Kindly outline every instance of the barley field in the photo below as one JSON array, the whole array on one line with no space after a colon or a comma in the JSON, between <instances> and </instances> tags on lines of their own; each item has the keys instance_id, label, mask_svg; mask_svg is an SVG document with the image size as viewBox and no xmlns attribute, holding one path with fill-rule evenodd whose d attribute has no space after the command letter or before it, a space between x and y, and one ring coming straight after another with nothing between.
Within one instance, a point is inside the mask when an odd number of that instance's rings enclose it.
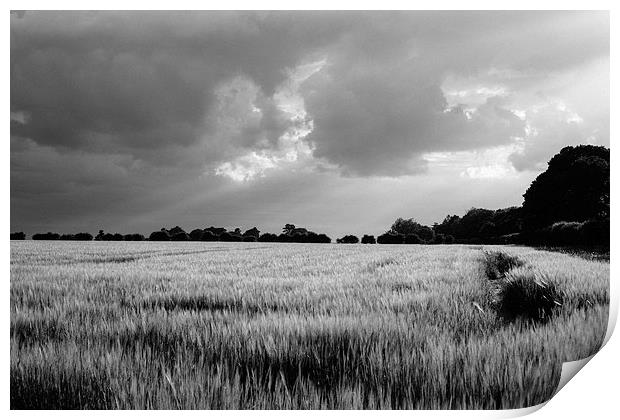
<instances>
[{"instance_id":1,"label":"barley field","mask_svg":"<svg viewBox=\"0 0 620 420\"><path fill-rule=\"evenodd\" d=\"M609 298L609 263L522 247L241 243L68 242L11 241L10 306L10 408L169 409L500 409L528 407L549 400L558 384L562 362L588 357L600 348L607 327ZM510 257L505 268L488 258L494 250ZM525 306L535 301L543 303L527 313Z\"/></svg>"}]
</instances>

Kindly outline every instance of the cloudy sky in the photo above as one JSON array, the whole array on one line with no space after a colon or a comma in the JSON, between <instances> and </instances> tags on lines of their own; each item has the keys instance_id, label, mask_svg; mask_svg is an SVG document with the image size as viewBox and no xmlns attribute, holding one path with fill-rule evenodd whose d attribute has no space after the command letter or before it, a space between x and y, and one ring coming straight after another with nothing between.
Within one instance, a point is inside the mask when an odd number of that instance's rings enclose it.
<instances>
[{"instance_id":1,"label":"cloudy sky","mask_svg":"<svg viewBox=\"0 0 620 420\"><path fill-rule=\"evenodd\" d=\"M396 217L412 217L427 224L474 207L498 208L522 204L522 193L555 153L565 145L584 143L609 145L609 16L607 12L357 12L28 12L11 14L11 229L34 233L40 231L110 231L148 233L163 226L251 228L277 232L288 222L337 237L345 233L383 233Z\"/></svg>"}]
</instances>

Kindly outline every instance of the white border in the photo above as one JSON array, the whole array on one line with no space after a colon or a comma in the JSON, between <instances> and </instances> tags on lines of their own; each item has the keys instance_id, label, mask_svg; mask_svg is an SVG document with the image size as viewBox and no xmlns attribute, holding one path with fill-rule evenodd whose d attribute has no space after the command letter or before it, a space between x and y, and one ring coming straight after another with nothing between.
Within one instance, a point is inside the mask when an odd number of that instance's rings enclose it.
<instances>
[{"instance_id":1,"label":"white border","mask_svg":"<svg viewBox=\"0 0 620 420\"><path fill-rule=\"evenodd\" d=\"M54 2L40 1L8 1L8 10L79 10L87 8L97 10L151 10L225 10L234 9L257 10L298 9L329 10L363 9L474 10L498 9L521 10L556 10L558 5L564 10L611 10L611 92L615 92L616 83L613 75L617 73L617 32L614 28L615 15L614 2L597 0L552 2L544 0L530 0L494 2L490 1L431 1L419 2L388 0L373 3L361 2L344 2L318 0L310 2L271 0L255 2L232 0L215 2L178 0L174 2L147 1L93 1L86 3L75 1L60 1ZM565 419L592 417L609 418L618 413L617 389L620 366L616 355L620 354L620 342L616 334L580 373L541 409L533 413L530 418L544 418L555 417ZM192 412L152 412L147 415L162 418L174 416L202 418L206 415L229 419L241 417L287 418L292 415L299 418L310 418L316 416L331 418L354 417L359 419L380 416L407 418L411 415L436 418L453 417L477 419L513 417L529 413L532 409L501 411L478 411L428 412L349 411L241 412L234 411ZM3 357L1 394L3 410L9 410L9 291L10 246L7 239L2 244L2 263L5 268L2 288L3 300L7 305L1 327L1 333L7 341L2 348ZM88 412L47 411L41 414L53 418L81 418L86 415L93 418L115 416L127 418L142 415L140 411ZM10 197L10 174L9 119L5 118L3 124L6 136L3 142L4 152L1 157L5 170L1 185L3 197ZM618 311L618 270L611 264L611 286L612 304L610 310L610 327L616 322ZM0 67L4 77L4 116L10 112L10 85L9 62ZM10 42L9 38L10 16L7 9L3 17L4 25L2 48L8 62L10 55ZM618 228L616 207L612 206L612 255L619 245L615 239ZM7 237L10 230L10 207L7 203L1 208ZM16 418L31 418L40 414L35 411L26 412L12 411L9 415ZM616 196L617 167L612 165L612 198ZM611 95L610 115L617 115L617 95ZM617 161L618 154L613 144L611 150L613 163ZM615 138L616 123L611 119L611 138Z\"/></svg>"}]
</instances>

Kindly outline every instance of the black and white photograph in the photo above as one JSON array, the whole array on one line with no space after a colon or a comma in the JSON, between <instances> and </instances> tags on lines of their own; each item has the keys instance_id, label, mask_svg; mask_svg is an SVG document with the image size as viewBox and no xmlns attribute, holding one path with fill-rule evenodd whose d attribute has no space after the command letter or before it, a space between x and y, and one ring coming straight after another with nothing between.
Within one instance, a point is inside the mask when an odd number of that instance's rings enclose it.
<instances>
[{"instance_id":1,"label":"black and white photograph","mask_svg":"<svg viewBox=\"0 0 620 420\"><path fill-rule=\"evenodd\" d=\"M610 10L10 10L10 96L10 229L10 278L5 281L10 300L10 360L10 410L518 410L544 405L554 396L564 375L563 364L593 357L609 338L610 300Z\"/></svg>"}]
</instances>

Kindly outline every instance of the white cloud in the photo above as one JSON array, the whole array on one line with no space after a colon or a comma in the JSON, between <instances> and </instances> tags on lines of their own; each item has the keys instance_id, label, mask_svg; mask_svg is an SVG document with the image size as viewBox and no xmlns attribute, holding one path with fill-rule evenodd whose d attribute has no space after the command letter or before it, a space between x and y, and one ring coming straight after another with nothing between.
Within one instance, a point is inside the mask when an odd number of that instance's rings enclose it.
<instances>
[{"instance_id":1,"label":"white cloud","mask_svg":"<svg viewBox=\"0 0 620 420\"><path fill-rule=\"evenodd\" d=\"M463 178L478 179L503 179L516 176L516 172L509 159L511 155L520 149L520 145L511 145L496 147L478 151L445 152L441 153L430 153L423 155L424 159L429 162L429 171L441 170L442 171L449 170Z\"/></svg>"}]
</instances>

